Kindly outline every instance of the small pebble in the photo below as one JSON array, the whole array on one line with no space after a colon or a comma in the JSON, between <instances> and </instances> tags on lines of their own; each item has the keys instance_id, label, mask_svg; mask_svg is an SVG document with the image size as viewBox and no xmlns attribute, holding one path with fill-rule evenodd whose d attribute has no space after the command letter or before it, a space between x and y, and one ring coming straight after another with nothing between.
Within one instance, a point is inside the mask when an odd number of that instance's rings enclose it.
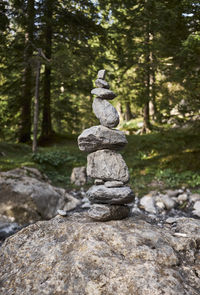
<instances>
[{"instance_id":1,"label":"small pebble","mask_svg":"<svg viewBox=\"0 0 200 295\"><path fill-rule=\"evenodd\" d=\"M66 216L67 214L67 212L63 210L58 209L57 212L58 214L62 216Z\"/></svg>"},{"instance_id":2,"label":"small pebble","mask_svg":"<svg viewBox=\"0 0 200 295\"><path fill-rule=\"evenodd\" d=\"M166 219L166 223L172 224L173 223L177 222L177 218L170 217Z\"/></svg>"}]
</instances>

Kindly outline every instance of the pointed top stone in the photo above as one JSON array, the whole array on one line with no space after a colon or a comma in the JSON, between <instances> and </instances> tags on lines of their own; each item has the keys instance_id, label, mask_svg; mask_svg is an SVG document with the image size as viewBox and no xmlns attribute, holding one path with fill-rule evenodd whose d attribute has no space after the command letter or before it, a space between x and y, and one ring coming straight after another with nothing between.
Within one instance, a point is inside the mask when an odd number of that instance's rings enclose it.
<instances>
[{"instance_id":1,"label":"pointed top stone","mask_svg":"<svg viewBox=\"0 0 200 295\"><path fill-rule=\"evenodd\" d=\"M98 73L97 78L100 79L104 79L105 78L106 70L102 69L103 70L99 70Z\"/></svg>"}]
</instances>

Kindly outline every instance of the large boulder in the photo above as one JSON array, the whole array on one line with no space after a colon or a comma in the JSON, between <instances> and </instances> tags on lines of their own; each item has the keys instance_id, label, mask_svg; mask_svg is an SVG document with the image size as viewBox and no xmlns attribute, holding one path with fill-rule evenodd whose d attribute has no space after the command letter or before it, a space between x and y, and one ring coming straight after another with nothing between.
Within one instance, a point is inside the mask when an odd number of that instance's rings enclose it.
<instances>
[{"instance_id":1,"label":"large boulder","mask_svg":"<svg viewBox=\"0 0 200 295\"><path fill-rule=\"evenodd\" d=\"M129 180L129 175L128 168L125 162L120 154L114 151L109 150L105 149L106 150L99 150L88 155L87 158L87 175L92 178L96 178L104 180L112 180L121 181L126 184Z\"/></svg>"},{"instance_id":2,"label":"large boulder","mask_svg":"<svg viewBox=\"0 0 200 295\"><path fill-rule=\"evenodd\" d=\"M124 220L110 221L105 223L93 222L83 214L76 214L66 217L58 216L49 221L38 222L23 229L5 241L0 250L0 295L48 295L52 294L61 295L114 295L131 295L199 295L200 285L200 254L199 250L200 240L200 221L188 218L177 218L175 224L159 226L148 223L141 217L132 217Z\"/></svg>"},{"instance_id":3,"label":"large boulder","mask_svg":"<svg viewBox=\"0 0 200 295\"><path fill-rule=\"evenodd\" d=\"M12 222L16 222L20 224L26 224L45 219L49 219L55 216L58 209L70 210L76 207L80 201L76 199L65 190L51 185L48 180L47 177L40 173L37 169L26 167L0 173L0 216L7 216Z\"/></svg>"},{"instance_id":4,"label":"large boulder","mask_svg":"<svg viewBox=\"0 0 200 295\"><path fill-rule=\"evenodd\" d=\"M80 151L91 152L102 149L110 149L117 150L122 148L128 143L125 136L124 132L118 130L110 129L106 127L99 125L98 126L94 126L84 130L78 138L78 143Z\"/></svg>"}]
</instances>

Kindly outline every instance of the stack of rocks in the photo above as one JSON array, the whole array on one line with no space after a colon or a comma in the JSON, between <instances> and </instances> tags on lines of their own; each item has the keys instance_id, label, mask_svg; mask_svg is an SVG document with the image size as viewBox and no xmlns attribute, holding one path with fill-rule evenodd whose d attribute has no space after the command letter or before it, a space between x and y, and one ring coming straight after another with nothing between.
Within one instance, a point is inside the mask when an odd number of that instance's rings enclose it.
<instances>
[{"instance_id":1,"label":"stack of rocks","mask_svg":"<svg viewBox=\"0 0 200 295\"><path fill-rule=\"evenodd\" d=\"M92 205L88 213L93 220L104 221L126 218L129 214L129 207L125 204L132 202L134 198L133 192L127 184L129 180L129 175L128 168L120 153L117 152L126 145L127 141L124 132L112 128L116 127L119 122L119 116L117 111L108 100L111 100L115 98L115 94L109 89L109 84L104 80L105 76L105 70L100 70L98 73L98 77L95 83L97 88L94 89L90 92L96 96L92 105L94 113L99 120L101 124L84 130L78 138L78 143L80 150L90 153L87 158L87 175L92 178L94 178L94 185L87 191L87 195Z\"/></svg>"}]
</instances>

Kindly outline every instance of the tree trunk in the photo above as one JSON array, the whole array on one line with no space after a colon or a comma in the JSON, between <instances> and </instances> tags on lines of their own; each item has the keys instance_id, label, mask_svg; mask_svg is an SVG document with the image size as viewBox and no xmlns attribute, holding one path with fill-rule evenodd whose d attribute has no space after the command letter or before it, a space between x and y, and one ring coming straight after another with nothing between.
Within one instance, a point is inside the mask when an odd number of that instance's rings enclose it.
<instances>
[{"instance_id":1,"label":"tree trunk","mask_svg":"<svg viewBox=\"0 0 200 295\"><path fill-rule=\"evenodd\" d=\"M133 115L131 111L130 102L128 101L126 102L125 103L125 120L128 121L132 119L133 119Z\"/></svg>"},{"instance_id":2,"label":"tree trunk","mask_svg":"<svg viewBox=\"0 0 200 295\"><path fill-rule=\"evenodd\" d=\"M37 152L37 140L38 126L38 122L39 104L39 86L40 74L41 64L38 56L37 65L36 79L35 92L34 110L34 120L33 133L33 137L32 152L35 153Z\"/></svg>"},{"instance_id":3,"label":"tree trunk","mask_svg":"<svg viewBox=\"0 0 200 295\"><path fill-rule=\"evenodd\" d=\"M150 131L151 127L150 123L149 108L149 102L148 102L144 105L143 114L143 124L142 133L148 133Z\"/></svg>"},{"instance_id":4,"label":"tree trunk","mask_svg":"<svg viewBox=\"0 0 200 295\"><path fill-rule=\"evenodd\" d=\"M30 141L31 135L31 111L32 89L32 72L31 61L33 54L33 49L31 43L32 41L33 43L34 23L35 12L34 5L34 0L28 0L27 7L26 23L27 23L25 36L25 40L24 61L25 67L23 77L23 89L22 100L20 120L19 135L19 142L26 142Z\"/></svg>"},{"instance_id":5,"label":"tree trunk","mask_svg":"<svg viewBox=\"0 0 200 295\"><path fill-rule=\"evenodd\" d=\"M41 136L43 138L49 137L53 132L52 128L51 111L51 66L49 63L45 65L44 82L44 87L43 108L42 127L42 131ZM51 59L52 45L52 26L53 4L53 0L46 0L45 3L45 12L44 16L45 22L45 54L46 58L50 60Z\"/></svg>"},{"instance_id":6,"label":"tree trunk","mask_svg":"<svg viewBox=\"0 0 200 295\"><path fill-rule=\"evenodd\" d=\"M148 19L146 27L145 46L145 79L144 83L145 85L145 101L143 111L143 124L142 133L147 133L151 128L149 112L149 103L151 94L150 85L151 70L150 59L151 52L150 45L150 22Z\"/></svg>"}]
</instances>

